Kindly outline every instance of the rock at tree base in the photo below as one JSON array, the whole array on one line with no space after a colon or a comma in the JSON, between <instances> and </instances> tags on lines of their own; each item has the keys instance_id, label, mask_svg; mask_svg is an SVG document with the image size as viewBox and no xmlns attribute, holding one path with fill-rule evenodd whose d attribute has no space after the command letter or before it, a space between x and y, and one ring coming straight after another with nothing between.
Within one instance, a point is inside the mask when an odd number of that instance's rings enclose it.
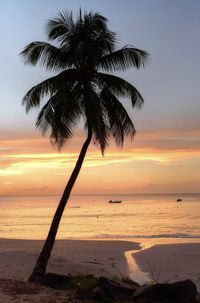
<instances>
[{"instance_id":1,"label":"rock at tree base","mask_svg":"<svg viewBox=\"0 0 200 303\"><path fill-rule=\"evenodd\" d=\"M95 287L97 288L92 289L89 295L89 298L95 300L106 300L106 297L104 293L100 287Z\"/></svg>"},{"instance_id":2,"label":"rock at tree base","mask_svg":"<svg viewBox=\"0 0 200 303\"><path fill-rule=\"evenodd\" d=\"M118 282L108 279L104 277L100 277L99 280L99 286L107 296L113 299L118 300L124 300L131 299L134 293L138 287L136 289L136 286L132 285L128 285L124 283Z\"/></svg>"},{"instance_id":3,"label":"rock at tree base","mask_svg":"<svg viewBox=\"0 0 200 303\"><path fill-rule=\"evenodd\" d=\"M63 287L63 285L67 284L72 278L71 276L67 276L53 273L47 273L44 280L44 285L48 286L52 288L58 289L62 289Z\"/></svg>"},{"instance_id":4,"label":"rock at tree base","mask_svg":"<svg viewBox=\"0 0 200 303\"><path fill-rule=\"evenodd\" d=\"M141 287L134 293L133 298L133 302L137 302L152 303L159 301L160 302L181 303L190 303L195 302L195 298L197 294L197 290L195 284L190 280L187 280L183 281L177 282L170 284L166 283L162 284L157 284L150 286L145 286Z\"/></svg>"}]
</instances>

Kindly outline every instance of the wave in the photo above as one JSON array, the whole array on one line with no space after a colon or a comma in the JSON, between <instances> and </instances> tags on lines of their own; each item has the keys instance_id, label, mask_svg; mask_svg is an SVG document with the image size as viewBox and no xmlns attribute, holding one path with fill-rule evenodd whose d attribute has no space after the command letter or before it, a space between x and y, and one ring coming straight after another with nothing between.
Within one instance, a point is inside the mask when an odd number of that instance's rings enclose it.
<instances>
[{"instance_id":1,"label":"wave","mask_svg":"<svg viewBox=\"0 0 200 303\"><path fill-rule=\"evenodd\" d=\"M95 236L96 238L113 239L126 239L143 238L189 238L200 239L200 235L196 235L181 233L165 234L164 232L164 234L146 235L132 235L114 234L100 234Z\"/></svg>"}]
</instances>

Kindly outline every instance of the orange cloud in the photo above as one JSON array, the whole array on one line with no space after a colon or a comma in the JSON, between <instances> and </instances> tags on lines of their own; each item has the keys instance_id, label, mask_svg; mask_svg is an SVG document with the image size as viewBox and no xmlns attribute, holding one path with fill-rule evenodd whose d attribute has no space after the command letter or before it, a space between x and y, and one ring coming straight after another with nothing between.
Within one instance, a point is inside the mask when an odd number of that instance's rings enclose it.
<instances>
[{"instance_id":1,"label":"orange cloud","mask_svg":"<svg viewBox=\"0 0 200 303\"><path fill-rule=\"evenodd\" d=\"M185 168L185 172L192 178L188 184L192 182L196 184L197 180L200 176L193 166L197 167L200 161L200 154L199 131L183 131L181 132L159 131L157 132L145 132L138 134L133 142L125 142L124 149L117 149L112 142L104 157L102 157L97 147L91 146L87 154L78 183L77 188L80 192L88 186L88 191L92 190L97 191L101 185L102 191L116 190L116 184L119 177L122 177L118 190L129 192L140 190L141 191L149 190L149 184L155 183L160 184L160 188L165 188L164 184L171 184L172 175L177 181L177 189L185 182L184 175L181 174L182 169L179 163ZM66 180L74 166L78 156L80 147L84 141L84 136L80 134L63 149L63 152L59 153L50 146L48 138L37 137L23 138L18 138L6 140L0 139L0 194L13 193L29 193L35 194L37 188L37 193L44 192L41 188L48 188L48 193L55 193L63 187ZM137 176L135 181L135 171ZM98 181L103 179L103 183ZM131 180L134 180L134 186Z\"/></svg>"}]
</instances>

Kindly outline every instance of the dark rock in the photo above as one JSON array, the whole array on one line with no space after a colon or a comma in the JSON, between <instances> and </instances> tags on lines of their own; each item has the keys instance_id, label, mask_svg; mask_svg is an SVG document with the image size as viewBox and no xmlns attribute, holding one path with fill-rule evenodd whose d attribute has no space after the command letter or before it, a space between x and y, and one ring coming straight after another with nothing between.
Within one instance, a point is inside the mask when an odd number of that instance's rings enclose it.
<instances>
[{"instance_id":1,"label":"dark rock","mask_svg":"<svg viewBox=\"0 0 200 303\"><path fill-rule=\"evenodd\" d=\"M157 302L184 303L190 303L195 302L195 298L197 294L197 290L195 284L190 280L184 280L186 281L182 281L170 284L167 283L163 284L157 284L150 286L143 286L141 287L134 293L133 298L133 302L137 302L150 303Z\"/></svg>"},{"instance_id":2,"label":"dark rock","mask_svg":"<svg viewBox=\"0 0 200 303\"><path fill-rule=\"evenodd\" d=\"M195 300L196 303L200 303L200 293L197 293Z\"/></svg>"},{"instance_id":3,"label":"dark rock","mask_svg":"<svg viewBox=\"0 0 200 303\"><path fill-rule=\"evenodd\" d=\"M72 278L71 276L62 275L53 273L47 273L44 280L44 285L48 286L52 288L59 289L63 289L65 285L67 285Z\"/></svg>"},{"instance_id":4,"label":"dark rock","mask_svg":"<svg viewBox=\"0 0 200 303\"><path fill-rule=\"evenodd\" d=\"M99 286L103 291L106 295L113 299L118 300L126 300L131 299L133 295L136 290L135 286L127 285L124 283L118 282L108 279L104 277L100 277L99 280Z\"/></svg>"},{"instance_id":5,"label":"dark rock","mask_svg":"<svg viewBox=\"0 0 200 303\"><path fill-rule=\"evenodd\" d=\"M99 287L94 287L96 288L92 289L89 295L89 299L98 300L105 300L106 298L105 294L101 288Z\"/></svg>"},{"instance_id":6,"label":"dark rock","mask_svg":"<svg viewBox=\"0 0 200 303\"><path fill-rule=\"evenodd\" d=\"M122 278L121 283L122 281L125 285L129 285L136 290L141 287L141 285L134 281L129 278Z\"/></svg>"}]
</instances>

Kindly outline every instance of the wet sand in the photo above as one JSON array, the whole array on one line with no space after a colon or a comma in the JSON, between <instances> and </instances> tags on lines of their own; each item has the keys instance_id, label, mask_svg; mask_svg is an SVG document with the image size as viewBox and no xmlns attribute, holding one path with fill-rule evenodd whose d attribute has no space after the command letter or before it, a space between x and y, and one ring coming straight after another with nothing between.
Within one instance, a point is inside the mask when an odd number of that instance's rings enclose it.
<instances>
[{"instance_id":1,"label":"wet sand","mask_svg":"<svg viewBox=\"0 0 200 303\"><path fill-rule=\"evenodd\" d=\"M153 246L135 253L133 256L140 269L144 272L148 273L149 279L161 282L173 282L187 279L191 279L196 285L200 292L200 243L180 243L176 244L174 243L172 244L167 244L155 245Z\"/></svg>"}]
</instances>

